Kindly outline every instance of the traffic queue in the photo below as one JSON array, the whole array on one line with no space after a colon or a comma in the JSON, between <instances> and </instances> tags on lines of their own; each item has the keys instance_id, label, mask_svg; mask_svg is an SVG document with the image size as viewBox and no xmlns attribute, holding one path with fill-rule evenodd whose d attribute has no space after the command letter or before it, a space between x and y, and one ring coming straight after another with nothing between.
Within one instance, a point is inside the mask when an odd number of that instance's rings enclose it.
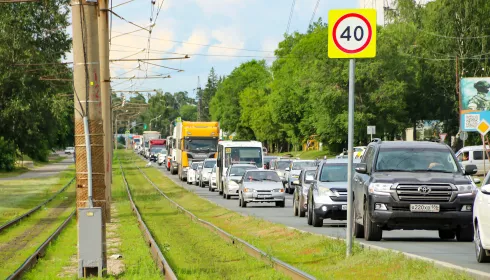
<instances>
[{"instance_id":1,"label":"traffic queue","mask_svg":"<svg viewBox=\"0 0 490 280\"><path fill-rule=\"evenodd\" d=\"M490 262L490 173L484 178L481 189L476 186L481 181L472 177L476 174L486 174L485 170L479 171L478 159L481 151L474 147L463 149L455 154L450 147L442 143L415 141L385 141L376 138L366 146L356 147L352 173L353 211L353 233L355 237L371 241L381 241L384 231L399 230L436 230L441 239L475 243L477 262ZM304 217L307 224L316 227L322 227L325 220L347 220L348 161L345 151L336 157L310 160L264 155L263 143L256 141L223 141L210 136L207 140L200 137L178 141L171 136L166 139L166 148L160 150L162 162L172 174L178 174L181 180L216 193L226 199L236 198L239 207L246 208L265 203L281 208L286 207L287 195L292 194L292 216ZM181 158L180 163L176 161L178 152ZM187 157L184 165L181 157Z\"/></svg>"}]
</instances>

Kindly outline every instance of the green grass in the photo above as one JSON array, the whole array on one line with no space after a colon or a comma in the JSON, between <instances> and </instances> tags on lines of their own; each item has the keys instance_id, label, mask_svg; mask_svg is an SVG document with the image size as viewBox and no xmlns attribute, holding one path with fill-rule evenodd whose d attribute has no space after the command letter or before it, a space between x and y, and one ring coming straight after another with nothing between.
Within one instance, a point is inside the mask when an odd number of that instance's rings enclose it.
<instances>
[{"instance_id":1,"label":"green grass","mask_svg":"<svg viewBox=\"0 0 490 280\"><path fill-rule=\"evenodd\" d=\"M388 251L362 250L358 244L354 244L353 255L349 259L345 259L345 242L341 240L333 240L326 237L298 231L287 227L250 216L243 216L235 212L225 209L186 190L176 184L155 168L143 168L144 172L169 196L181 205L201 218L213 223L228 232L247 241L264 251L321 279L459 279L472 279L467 275L447 269L436 268L432 263L407 258L403 254ZM133 157L139 166L144 166L145 162L128 152L123 152L118 154Z\"/></svg>"},{"instance_id":2,"label":"green grass","mask_svg":"<svg viewBox=\"0 0 490 280\"><path fill-rule=\"evenodd\" d=\"M288 279L283 275L276 271L264 262L250 256L242 249L223 240L215 233L190 219L178 211L150 185L142 175L128 163L125 163L125 172L132 189L135 201L147 225L167 260L179 279Z\"/></svg>"},{"instance_id":3,"label":"green grass","mask_svg":"<svg viewBox=\"0 0 490 280\"><path fill-rule=\"evenodd\" d=\"M66 159L66 156L59 156L48 160L47 162L42 162L34 161L34 167L40 167L45 166L50 164L59 163L65 159Z\"/></svg>"},{"instance_id":4,"label":"green grass","mask_svg":"<svg viewBox=\"0 0 490 280\"><path fill-rule=\"evenodd\" d=\"M310 159L323 159L324 156L327 156L327 158L331 158L336 156L338 154L333 153L329 151L300 151L296 152L290 152L278 153L270 154L268 155L281 156L292 156L293 158Z\"/></svg>"},{"instance_id":5,"label":"green grass","mask_svg":"<svg viewBox=\"0 0 490 280\"><path fill-rule=\"evenodd\" d=\"M44 207L16 225L0 233L0 261L2 264L0 267L0 278L5 278L18 268L25 260L32 253L44 242L69 215L75 207L75 185L73 184L62 195L58 196Z\"/></svg>"},{"instance_id":6,"label":"green grass","mask_svg":"<svg viewBox=\"0 0 490 280\"><path fill-rule=\"evenodd\" d=\"M56 176L45 178L18 180L10 180L0 181L0 225L26 212L39 204L51 196L59 190L74 177L74 168L72 165L68 170L61 172Z\"/></svg>"},{"instance_id":7,"label":"green grass","mask_svg":"<svg viewBox=\"0 0 490 280\"><path fill-rule=\"evenodd\" d=\"M14 170L10 171L4 171L0 170L0 178L4 178L17 176L25 173L29 171L29 169L25 167L16 167Z\"/></svg>"}]
</instances>

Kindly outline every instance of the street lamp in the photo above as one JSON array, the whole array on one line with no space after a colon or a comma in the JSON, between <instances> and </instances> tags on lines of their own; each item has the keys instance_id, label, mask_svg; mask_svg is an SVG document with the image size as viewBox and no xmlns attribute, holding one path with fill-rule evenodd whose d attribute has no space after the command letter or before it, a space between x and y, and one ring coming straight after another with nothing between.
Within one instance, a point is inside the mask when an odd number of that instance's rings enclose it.
<instances>
[{"instance_id":1,"label":"street lamp","mask_svg":"<svg viewBox=\"0 0 490 280\"><path fill-rule=\"evenodd\" d=\"M163 115L159 115L159 116L150 120L149 127L150 132L152 130L151 123L152 121L157 119L161 117Z\"/></svg>"}]
</instances>

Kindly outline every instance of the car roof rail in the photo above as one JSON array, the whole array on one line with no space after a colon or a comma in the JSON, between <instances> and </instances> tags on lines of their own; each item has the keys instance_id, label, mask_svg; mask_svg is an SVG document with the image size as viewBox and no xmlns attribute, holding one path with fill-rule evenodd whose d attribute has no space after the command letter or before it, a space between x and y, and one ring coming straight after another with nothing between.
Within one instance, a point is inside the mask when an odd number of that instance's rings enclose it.
<instances>
[{"instance_id":1,"label":"car roof rail","mask_svg":"<svg viewBox=\"0 0 490 280\"><path fill-rule=\"evenodd\" d=\"M380 138L373 138L371 142L381 143L382 141L382 139Z\"/></svg>"}]
</instances>

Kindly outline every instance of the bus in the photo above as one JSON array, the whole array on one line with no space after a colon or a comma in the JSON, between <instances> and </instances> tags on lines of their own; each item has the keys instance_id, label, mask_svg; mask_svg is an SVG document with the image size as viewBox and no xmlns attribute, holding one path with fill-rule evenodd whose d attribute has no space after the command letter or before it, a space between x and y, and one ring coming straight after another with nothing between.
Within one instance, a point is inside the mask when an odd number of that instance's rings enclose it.
<instances>
[{"instance_id":1,"label":"bus","mask_svg":"<svg viewBox=\"0 0 490 280\"><path fill-rule=\"evenodd\" d=\"M263 147L261 142L257 141L220 141L218 144L218 150L216 174L216 181L218 190L221 195L223 191L223 180L227 170L230 165L240 163L255 164L259 169L263 169L264 160L263 157Z\"/></svg>"}]
</instances>

